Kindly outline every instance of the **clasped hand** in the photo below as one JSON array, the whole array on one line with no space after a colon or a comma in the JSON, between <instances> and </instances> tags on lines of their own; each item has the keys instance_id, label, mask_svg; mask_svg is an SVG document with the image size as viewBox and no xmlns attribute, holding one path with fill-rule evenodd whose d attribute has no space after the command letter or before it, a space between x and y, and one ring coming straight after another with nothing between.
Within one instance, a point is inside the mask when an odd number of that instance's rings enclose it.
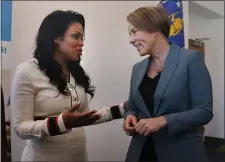
<instances>
[{"instance_id":1,"label":"clasped hand","mask_svg":"<svg viewBox=\"0 0 225 162\"><path fill-rule=\"evenodd\" d=\"M124 123L123 127L126 134L132 136L138 133L138 134L146 136L150 135L152 133L156 132L162 128L167 124L166 120L164 116L154 118L146 119L141 119L137 122L136 116L128 115Z\"/></svg>"}]
</instances>

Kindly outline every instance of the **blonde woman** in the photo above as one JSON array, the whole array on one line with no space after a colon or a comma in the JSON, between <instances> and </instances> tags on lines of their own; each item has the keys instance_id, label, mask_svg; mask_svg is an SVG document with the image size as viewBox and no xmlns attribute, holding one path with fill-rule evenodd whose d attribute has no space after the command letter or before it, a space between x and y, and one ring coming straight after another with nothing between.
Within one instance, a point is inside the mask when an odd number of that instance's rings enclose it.
<instances>
[{"instance_id":1,"label":"blonde woman","mask_svg":"<svg viewBox=\"0 0 225 162\"><path fill-rule=\"evenodd\" d=\"M125 115L125 119L124 128L127 134L133 136L127 155L126 162L148 161L169 162L207 162L208 160L204 145L202 138L202 126L212 121L213 115L212 109L213 103L211 77L204 62L203 55L198 51L181 48L174 43L168 41L170 29L168 14L161 6L153 6L151 7L141 7L130 13L127 17L128 25L128 29L130 36L130 42L137 50L141 57L148 56L144 60L135 64L132 72L130 94L128 105Z\"/></svg>"}]
</instances>

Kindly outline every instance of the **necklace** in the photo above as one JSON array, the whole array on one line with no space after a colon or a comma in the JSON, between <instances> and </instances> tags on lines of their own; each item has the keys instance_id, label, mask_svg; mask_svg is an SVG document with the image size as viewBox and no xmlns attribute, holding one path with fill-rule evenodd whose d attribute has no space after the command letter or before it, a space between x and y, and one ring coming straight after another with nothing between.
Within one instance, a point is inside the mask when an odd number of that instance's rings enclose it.
<instances>
[{"instance_id":1,"label":"necklace","mask_svg":"<svg viewBox=\"0 0 225 162\"><path fill-rule=\"evenodd\" d=\"M152 63L154 71L158 74L163 70L163 65L159 59L159 63L162 65L158 65L154 62L156 61L153 61L153 65Z\"/></svg>"}]
</instances>

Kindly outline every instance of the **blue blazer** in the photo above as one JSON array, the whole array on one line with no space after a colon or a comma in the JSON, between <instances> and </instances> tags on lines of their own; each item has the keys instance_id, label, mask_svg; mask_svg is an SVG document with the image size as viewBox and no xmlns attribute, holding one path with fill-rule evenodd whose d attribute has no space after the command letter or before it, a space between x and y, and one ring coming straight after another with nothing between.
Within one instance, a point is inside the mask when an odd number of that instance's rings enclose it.
<instances>
[{"instance_id":1,"label":"blue blazer","mask_svg":"<svg viewBox=\"0 0 225 162\"><path fill-rule=\"evenodd\" d=\"M208 124L212 120L213 116L212 110L213 104L212 87L210 75L204 61L203 55L198 51L184 49L179 47L175 44L171 43L170 47L158 85L154 97L154 111L153 116L151 116L140 93L139 88L143 78L147 71L149 64L151 64L151 60L147 58L140 62L135 64L132 71L130 90L128 105L125 114L125 119L127 115L134 115L139 119L165 116L167 122L167 126L152 134L152 138L154 143L155 149L160 162L206 162L208 161L202 138L201 126ZM141 151L144 145L146 138L146 136L136 135L133 136L127 153L126 162L137 162L140 156Z\"/></svg>"}]
</instances>

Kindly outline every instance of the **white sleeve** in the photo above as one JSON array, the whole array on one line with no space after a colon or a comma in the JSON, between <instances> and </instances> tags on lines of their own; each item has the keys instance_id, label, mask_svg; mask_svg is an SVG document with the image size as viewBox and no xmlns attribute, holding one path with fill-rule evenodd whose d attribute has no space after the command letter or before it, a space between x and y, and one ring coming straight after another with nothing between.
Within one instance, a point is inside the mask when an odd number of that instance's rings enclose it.
<instances>
[{"instance_id":1,"label":"white sleeve","mask_svg":"<svg viewBox=\"0 0 225 162\"><path fill-rule=\"evenodd\" d=\"M13 127L15 132L19 137L23 139L27 139L31 137L40 137L49 135L48 129L47 126L47 121L48 119L36 121L34 121L34 91L30 77L27 70L25 70L22 68L18 67L16 71L12 85L12 92L11 96L12 96L11 100L12 104L12 117Z\"/></svg>"},{"instance_id":2,"label":"white sleeve","mask_svg":"<svg viewBox=\"0 0 225 162\"><path fill-rule=\"evenodd\" d=\"M120 105L117 105L109 107L104 107L96 111L98 112L95 114L100 114L101 116L102 117L93 124L98 124L106 122L113 120L120 119L124 117L124 111L126 104L125 105L123 101Z\"/></svg>"},{"instance_id":3,"label":"white sleeve","mask_svg":"<svg viewBox=\"0 0 225 162\"><path fill-rule=\"evenodd\" d=\"M96 110L98 111L94 114L100 114L101 116L102 117L93 124L98 124L106 122L113 120L110 110L110 107L103 107L103 108Z\"/></svg>"}]
</instances>

